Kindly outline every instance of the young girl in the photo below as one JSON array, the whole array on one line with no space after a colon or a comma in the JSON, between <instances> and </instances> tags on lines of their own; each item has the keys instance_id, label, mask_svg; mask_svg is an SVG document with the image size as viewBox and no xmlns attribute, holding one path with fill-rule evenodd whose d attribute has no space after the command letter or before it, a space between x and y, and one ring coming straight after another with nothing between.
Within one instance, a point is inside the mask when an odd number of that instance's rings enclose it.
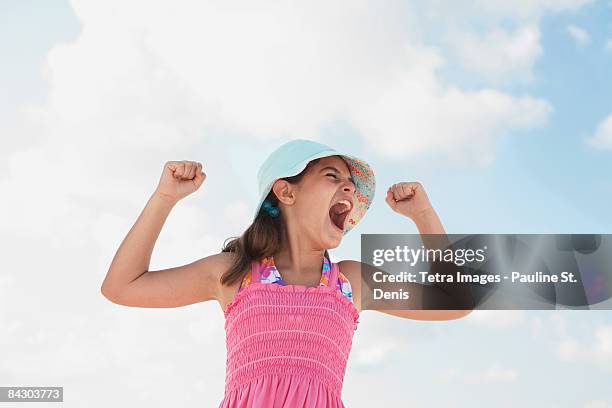
<instances>
[{"instance_id":1,"label":"young girl","mask_svg":"<svg viewBox=\"0 0 612 408\"><path fill-rule=\"evenodd\" d=\"M252 223L241 236L228 242L220 252L182 266L156 271L147 270L154 244L170 211L177 202L200 187L206 176L200 163L190 161L166 162L158 187L116 253L101 289L105 297L118 304L139 307L176 307L214 299L218 301L224 314L227 346L225 395L219 407L344 407L341 396L346 365L361 309L362 290L361 285L361 262L349 260L332 263L327 250L338 247L342 239L363 217L374 197L375 183L374 173L366 162L316 142L299 139L281 145L265 160L258 173L260 195ZM422 186L416 182L401 182L388 187L385 200L392 210L413 220L421 234L446 234ZM399 317L422 320L449 320L465 316L470 310L378 310ZM421 284L416 290L426 291Z\"/></svg>"}]
</instances>

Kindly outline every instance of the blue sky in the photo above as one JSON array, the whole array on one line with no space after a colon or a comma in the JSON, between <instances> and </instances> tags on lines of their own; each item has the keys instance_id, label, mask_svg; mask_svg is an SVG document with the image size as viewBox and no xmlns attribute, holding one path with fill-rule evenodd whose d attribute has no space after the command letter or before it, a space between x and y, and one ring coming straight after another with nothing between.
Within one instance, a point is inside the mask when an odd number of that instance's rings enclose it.
<instances>
[{"instance_id":1,"label":"blue sky","mask_svg":"<svg viewBox=\"0 0 612 408\"><path fill-rule=\"evenodd\" d=\"M360 233L416 233L416 227L387 208L383 192L398 181L421 181L449 233L608 233L612 228L609 210L612 197L612 129L601 137L609 143L595 148L586 142L612 112L612 4L606 1L567 0L519 2L509 9L504 2L387 2L377 8L365 0L355 3L362 6L313 4L300 11L274 4L260 15L245 5L239 10L213 2L179 4L172 10L130 2L96 2L74 1L7 1L0 3L0 115L3 119L0 180L11 197L2 204L3 242L9 254L6 271L0 273L0 342L14 356L0 367L0 376L25 385L64 384L66 395L74 392L80 399L93 383L119 387L112 379L118 371L132 384L116 391L135 404L143 402L130 391L156 389L158 380L184 373L167 381L167 389L187 390L181 406L212 405L220 399L224 369L222 319L213 303L166 311L108 310L108 305L86 295L101 282L113 253L155 186L162 161L174 158L202 161L209 177L203 189L174 209L155 249L152 264L159 269L215 252L224 237L240 233L248 223L257 196L255 173L266 154L286 139L309 136L366 159L377 172L378 192L370 212L331 256L358 259ZM612 408L612 319L607 311L566 312L522 311L487 312L450 322L414 322L366 311L362 313L346 378L343 398L349 406L360 407L375 392L380 403L421 407L498 406ZM74 286L83 305L79 310L49 294L51 286L69 299ZM23 164L34 163L46 178L33 184ZM68 311L56 332L42 319ZM69 362L55 373L54 347ZM132 358L124 352L125 339L141 350ZM159 356L159 350L173 344L176 354ZM157 400L164 404L176 396L169 390ZM51 266L57 277L41 272Z\"/></svg>"}]
</instances>

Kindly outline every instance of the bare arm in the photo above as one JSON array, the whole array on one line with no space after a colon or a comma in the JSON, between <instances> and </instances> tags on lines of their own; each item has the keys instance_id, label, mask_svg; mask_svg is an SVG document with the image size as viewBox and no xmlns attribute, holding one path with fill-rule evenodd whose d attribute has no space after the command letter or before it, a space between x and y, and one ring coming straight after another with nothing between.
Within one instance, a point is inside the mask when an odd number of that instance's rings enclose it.
<instances>
[{"instance_id":1,"label":"bare arm","mask_svg":"<svg viewBox=\"0 0 612 408\"><path fill-rule=\"evenodd\" d=\"M159 186L149 199L145 207L121 244L114 257L101 287L102 294L112 302L128 306L149 307L176 307L217 298L219 293L219 276L228 264L228 254L215 254L185 265L158 271L149 271L149 265L154 245L171 210L180 199L198 189L206 177L201 169L201 163L185 162L167 162L164 166Z\"/></svg>"},{"instance_id":2,"label":"bare arm","mask_svg":"<svg viewBox=\"0 0 612 408\"><path fill-rule=\"evenodd\" d=\"M120 245L112 261L101 288L104 295L116 294L143 274L148 270L153 248L163 225L176 202L155 192L149 199L146 205L134 224Z\"/></svg>"},{"instance_id":3,"label":"bare arm","mask_svg":"<svg viewBox=\"0 0 612 408\"><path fill-rule=\"evenodd\" d=\"M420 233L425 247L445 249L450 243L443 226L437 214L431 205L423 188L419 183L401 183L389 189L387 193L387 202L393 210L412 219ZM453 310L438 310L416 309L423 304L423 299L444 299L447 304L468 303L472 300L467 284L449 283L437 283L433 285L427 285L415 283L405 283L400 286L411 294L411 301L404 304L414 305L415 309L371 309L387 314L415 320L451 320L463 317L470 313L471 309ZM352 276L352 286L357 287L355 299L371 299L371 290L367 285L362 286L361 273L370 274L374 272L374 267L355 261L343 261L341 268L345 268L347 276ZM378 286L382 289L397 290L399 283L383 283Z\"/></svg>"}]
</instances>

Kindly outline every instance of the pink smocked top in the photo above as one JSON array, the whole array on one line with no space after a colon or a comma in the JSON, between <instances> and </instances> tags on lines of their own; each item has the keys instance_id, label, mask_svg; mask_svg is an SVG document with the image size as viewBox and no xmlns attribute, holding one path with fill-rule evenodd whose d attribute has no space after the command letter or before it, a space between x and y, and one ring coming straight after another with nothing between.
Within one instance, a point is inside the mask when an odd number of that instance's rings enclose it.
<instances>
[{"instance_id":1,"label":"pink smocked top","mask_svg":"<svg viewBox=\"0 0 612 408\"><path fill-rule=\"evenodd\" d=\"M344 376L354 333L359 322L359 313L353 303L350 282L340 273L338 265L324 258L320 282L317 287L285 284L271 256L259 262L253 262L251 270L244 278L237 293L224 312L227 351L225 387L225 395L219 407L344 407L341 397Z\"/></svg>"}]
</instances>

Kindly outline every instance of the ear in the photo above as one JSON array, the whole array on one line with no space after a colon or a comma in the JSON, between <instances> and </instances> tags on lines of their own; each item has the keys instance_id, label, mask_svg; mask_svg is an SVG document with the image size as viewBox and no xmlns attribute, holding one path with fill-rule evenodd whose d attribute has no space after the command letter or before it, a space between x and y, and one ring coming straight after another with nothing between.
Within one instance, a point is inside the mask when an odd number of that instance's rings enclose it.
<instances>
[{"instance_id":1,"label":"ear","mask_svg":"<svg viewBox=\"0 0 612 408\"><path fill-rule=\"evenodd\" d=\"M274 192L277 197L279 201L286 205L290 205L294 203L295 200L294 187L293 185L285 180L280 179L275 181L272 187L272 191Z\"/></svg>"}]
</instances>

